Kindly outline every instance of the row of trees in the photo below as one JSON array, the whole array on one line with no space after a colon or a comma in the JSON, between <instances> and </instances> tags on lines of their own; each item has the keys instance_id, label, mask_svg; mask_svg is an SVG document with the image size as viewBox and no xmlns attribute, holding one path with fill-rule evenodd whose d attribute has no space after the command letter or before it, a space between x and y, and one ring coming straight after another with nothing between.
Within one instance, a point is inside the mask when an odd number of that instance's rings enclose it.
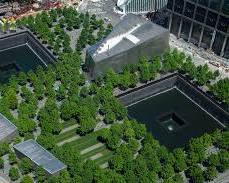
<instances>
[{"instance_id":1,"label":"row of trees","mask_svg":"<svg viewBox=\"0 0 229 183\"><path fill-rule=\"evenodd\" d=\"M117 123L113 125L112 125L110 129L103 129L100 136L98 137L101 141L106 143L109 149L114 150L118 149L122 143L126 143L132 150L133 154L137 152L138 149L140 144L140 140L145 137L146 133L146 129L144 125L142 124L140 124L133 120L132 121L126 120L122 123Z\"/></svg>"},{"instance_id":2,"label":"row of trees","mask_svg":"<svg viewBox=\"0 0 229 183\"><path fill-rule=\"evenodd\" d=\"M140 59L138 64L131 64L127 65L123 68L123 72L119 74L114 72L113 70L108 70L104 77L104 82L109 85L115 88L118 87L122 90L125 90L132 87L135 87L138 82L145 83L149 81L154 80L158 74L165 74L165 73L178 71L188 76L190 80L192 80L200 86L204 85L208 87L210 91L222 101L229 105L229 98L228 94L229 88L229 78L219 80L215 83L216 79L219 75L219 71L211 72L208 67L207 64L203 65L195 66L195 65L190 57L186 57L183 52L178 52L176 48L173 50L166 53L161 57L156 57L150 60L144 57Z\"/></svg>"},{"instance_id":3,"label":"row of trees","mask_svg":"<svg viewBox=\"0 0 229 183\"><path fill-rule=\"evenodd\" d=\"M73 51L70 45L71 39L68 33L74 30L81 29L81 32L77 41L76 47L75 49L80 53L84 49L87 44L90 45L95 44L95 42L100 40L108 34L109 34L112 29L112 25L110 23L105 29L103 20L97 20L95 15L90 16L88 13L82 14L84 13L79 13L71 7L65 7L62 9L53 9L48 12L44 11L35 17L31 16L23 18L17 21L17 26L20 27L26 26L40 38L44 44L48 44L50 49L52 49L54 53L58 55L64 52L64 53L68 52L69 53ZM95 32L99 28L97 35L96 36Z\"/></svg>"},{"instance_id":4,"label":"row of trees","mask_svg":"<svg viewBox=\"0 0 229 183\"><path fill-rule=\"evenodd\" d=\"M229 157L227 137L229 133L228 131L222 132L218 130L211 134L206 134L198 138L192 139L185 149L178 148L171 152L165 147L160 145L159 142L154 139L150 133L146 134L146 130L144 126L139 126L139 124L133 121L127 121L122 124L115 124L109 129L104 129L99 138L101 141L106 143L109 148L115 150L115 155L109 162L109 168L122 175L126 182L138 182L144 180L144 182L158 182L160 178L164 180L164 182L182 182L184 181L180 174L181 172L185 172L186 177L188 177L194 182L199 182L210 181L216 178L219 172L224 172L229 166L228 156ZM213 147L217 147L221 150L217 152L208 154L209 148ZM140 148L140 142L136 139L142 139L142 147ZM203 170L202 166L204 166L206 170Z\"/></svg>"}]
</instances>

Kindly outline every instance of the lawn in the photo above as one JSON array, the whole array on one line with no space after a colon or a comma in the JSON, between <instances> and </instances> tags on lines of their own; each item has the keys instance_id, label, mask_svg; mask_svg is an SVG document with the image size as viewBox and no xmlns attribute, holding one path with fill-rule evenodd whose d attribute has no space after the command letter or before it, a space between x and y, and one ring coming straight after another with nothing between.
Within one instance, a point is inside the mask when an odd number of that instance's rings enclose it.
<instances>
[{"instance_id":1,"label":"lawn","mask_svg":"<svg viewBox=\"0 0 229 183\"><path fill-rule=\"evenodd\" d=\"M95 160L94 160L97 165L101 165L109 161L113 156L114 152L109 150L105 150L107 151L102 152L103 156Z\"/></svg>"},{"instance_id":2,"label":"lawn","mask_svg":"<svg viewBox=\"0 0 229 183\"><path fill-rule=\"evenodd\" d=\"M75 120L71 120L63 122L63 127L64 129L76 124L77 124Z\"/></svg>"},{"instance_id":3,"label":"lawn","mask_svg":"<svg viewBox=\"0 0 229 183\"><path fill-rule=\"evenodd\" d=\"M81 151L94 145L100 142L97 139L97 138L99 135L100 131L95 131L97 132L93 132L85 136L81 137L81 138L69 143L71 146L76 148L77 150ZM101 165L105 163L113 156L114 152L107 149L106 145L104 143L104 146L100 147L97 148L87 153L82 155L83 160L84 159L88 159L93 156L99 153L103 154L101 155L103 156L95 160L96 164Z\"/></svg>"},{"instance_id":4,"label":"lawn","mask_svg":"<svg viewBox=\"0 0 229 183\"><path fill-rule=\"evenodd\" d=\"M62 141L70 138L76 135L76 129L75 128L71 130L64 133L60 134L56 136L56 140L57 142L61 142Z\"/></svg>"},{"instance_id":5,"label":"lawn","mask_svg":"<svg viewBox=\"0 0 229 183\"><path fill-rule=\"evenodd\" d=\"M82 155L83 160L84 159L87 159L91 157L92 156L93 156L98 153L101 153L102 151L107 149L105 145L103 146L98 148L91 151L87 153Z\"/></svg>"}]
</instances>

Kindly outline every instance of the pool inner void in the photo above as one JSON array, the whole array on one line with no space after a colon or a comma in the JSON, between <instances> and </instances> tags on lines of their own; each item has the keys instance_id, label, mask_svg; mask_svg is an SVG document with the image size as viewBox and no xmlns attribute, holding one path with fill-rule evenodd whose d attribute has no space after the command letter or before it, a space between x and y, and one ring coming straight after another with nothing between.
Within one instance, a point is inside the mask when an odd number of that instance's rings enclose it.
<instances>
[{"instance_id":1,"label":"pool inner void","mask_svg":"<svg viewBox=\"0 0 229 183\"><path fill-rule=\"evenodd\" d=\"M185 121L174 112L173 112L166 114L158 118L160 119L156 120L169 132L174 132L186 124Z\"/></svg>"},{"instance_id":2,"label":"pool inner void","mask_svg":"<svg viewBox=\"0 0 229 183\"><path fill-rule=\"evenodd\" d=\"M54 62L55 58L33 35L31 32L27 31L20 31L22 32L14 33L0 37L0 82L2 83L6 83L12 74L13 75L18 74L20 71L27 72L30 70L35 70L39 65L45 67L49 64Z\"/></svg>"}]
</instances>

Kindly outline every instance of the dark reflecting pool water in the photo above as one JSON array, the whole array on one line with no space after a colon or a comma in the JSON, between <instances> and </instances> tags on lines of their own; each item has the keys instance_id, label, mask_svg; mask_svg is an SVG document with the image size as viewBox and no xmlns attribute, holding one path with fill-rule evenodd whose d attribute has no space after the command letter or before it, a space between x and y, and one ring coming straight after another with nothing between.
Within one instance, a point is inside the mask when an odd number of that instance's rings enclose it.
<instances>
[{"instance_id":1,"label":"dark reflecting pool water","mask_svg":"<svg viewBox=\"0 0 229 183\"><path fill-rule=\"evenodd\" d=\"M25 71L26 72L30 70L35 70L39 64L40 65L44 66L45 65L37 55L26 45L23 45L21 46L9 49L2 51L0 51L0 82L3 83L7 82L11 75L14 74L15 74L21 71Z\"/></svg>"},{"instance_id":2,"label":"dark reflecting pool water","mask_svg":"<svg viewBox=\"0 0 229 183\"><path fill-rule=\"evenodd\" d=\"M222 126L213 118L185 96L185 95L175 88L160 94L139 102L128 107L128 113L131 118L134 118L141 122L145 124L147 128L160 143L171 149L184 146L192 137L196 137L200 136L206 132L211 132L218 128L222 128Z\"/></svg>"}]
</instances>

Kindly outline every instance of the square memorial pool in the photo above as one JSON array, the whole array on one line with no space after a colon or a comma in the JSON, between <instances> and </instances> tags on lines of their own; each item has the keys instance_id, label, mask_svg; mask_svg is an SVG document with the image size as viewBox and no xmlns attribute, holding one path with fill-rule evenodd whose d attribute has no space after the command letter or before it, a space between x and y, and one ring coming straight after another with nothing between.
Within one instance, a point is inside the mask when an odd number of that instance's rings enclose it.
<instances>
[{"instance_id":1,"label":"square memorial pool","mask_svg":"<svg viewBox=\"0 0 229 183\"><path fill-rule=\"evenodd\" d=\"M47 64L52 64L55 60L55 58L50 51L43 46L40 42L30 31L26 30L24 30L14 33L10 33L5 35L1 35L0 38L0 82L2 83L6 83L12 74L13 75L19 73L20 71L27 72L30 70L35 70L38 66L39 65L43 66L47 66Z\"/></svg>"},{"instance_id":2,"label":"square memorial pool","mask_svg":"<svg viewBox=\"0 0 229 183\"><path fill-rule=\"evenodd\" d=\"M131 104L127 106L128 112L129 117L137 120L145 124L147 128L160 143L171 149L182 147L193 137L197 137L202 135L205 133L214 131L214 129L218 128L222 128L222 125L214 118L193 101L188 98L185 94L175 87L168 90L139 101L135 103Z\"/></svg>"},{"instance_id":3,"label":"square memorial pool","mask_svg":"<svg viewBox=\"0 0 229 183\"><path fill-rule=\"evenodd\" d=\"M42 59L37 56L36 54L29 46L25 45L21 45L16 47L7 49L2 51L0 51L0 82L4 83L7 82L11 75L16 74L21 71L27 72L30 70L34 70L36 69L38 65L45 66L45 64L42 60Z\"/></svg>"}]
</instances>

